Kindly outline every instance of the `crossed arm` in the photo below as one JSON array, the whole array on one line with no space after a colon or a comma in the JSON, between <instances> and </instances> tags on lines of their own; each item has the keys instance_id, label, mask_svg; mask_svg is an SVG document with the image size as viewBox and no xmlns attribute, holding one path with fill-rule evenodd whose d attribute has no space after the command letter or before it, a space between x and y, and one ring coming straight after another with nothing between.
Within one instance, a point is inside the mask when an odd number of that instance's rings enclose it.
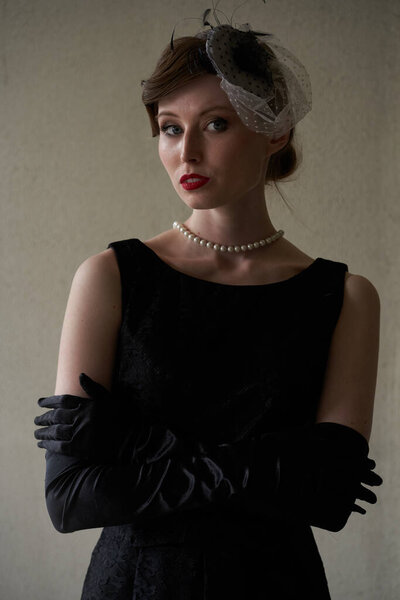
<instances>
[{"instance_id":1,"label":"crossed arm","mask_svg":"<svg viewBox=\"0 0 400 600\"><path fill-rule=\"evenodd\" d=\"M114 468L83 464L59 455L48 453L48 467L46 475L46 492L51 499L52 509L64 519L67 499L68 517L72 524L62 531L129 522L137 512L143 512L143 502L149 515L163 514L182 506L193 507L228 499L245 488L249 462L254 455L251 445L240 449L237 455L233 447L215 448L213 457L186 453L185 447L175 462L167 457L144 469L136 463L134 471L124 471L122 466ZM379 317L374 289L368 281L358 276L349 276L346 283L343 307L332 343L318 417L319 423L330 422L333 428L318 428L319 442L329 449L330 471L327 478L337 478L339 463L331 460L335 449L348 443L349 454L340 456L350 464L353 451L364 460L369 451L365 446L372 422L373 389L376 377L376 366L370 353L363 351L375 341L377 358L377 330ZM85 261L75 275L68 304L61 338L56 393L84 396L77 383L83 365L95 380L109 388L112 370L112 351L102 352L102 343L111 348L115 343L120 320L119 273L110 249ZM325 503L330 495L337 499L321 512L317 506L317 522L311 523L337 531L344 524L352 508L352 496L375 502L373 493L360 492L360 462L358 462L357 481L336 480L319 501ZM263 468L266 478L270 477L268 492L278 486L277 466L284 465L283 454L291 447L293 456L300 438L285 447L273 437L263 441ZM345 513L335 514L335 504L341 503L341 494L337 495L337 488L350 482L351 492L345 499ZM291 493L303 483L295 475L294 463L288 460L286 475L291 473L292 480L285 491ZM379 485L376 474L374 479L364 461L364 481L370 485ZM366 399L358 392L359 377L367 374ZM180 490L175 500L165 502L165 493L170 493L176 484ZM332 387L332 381L336 386L339 372L347 377L335 391ZM74 506L86 515L82 522L82 515L74 515ZM212 483L205 490L204 482L208 479ZM67 489L66 498L62 499L62 491ZM330 435L321 438L321 431ZM153 507L149 511L150 497ZM97 513L92 509L95 502ZM225 474L219 463L221 459Z\"/></svg>"}]
</instances>

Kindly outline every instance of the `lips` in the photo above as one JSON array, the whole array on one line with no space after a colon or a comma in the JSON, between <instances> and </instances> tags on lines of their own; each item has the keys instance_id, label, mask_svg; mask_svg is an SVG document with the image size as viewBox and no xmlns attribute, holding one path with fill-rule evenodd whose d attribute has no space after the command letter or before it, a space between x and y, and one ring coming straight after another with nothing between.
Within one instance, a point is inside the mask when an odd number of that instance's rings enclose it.
<instances>
[{"instance_id":1,"label":"lips","mask_svg":"<svg viewBox=\"0 0 400 600\"><path fill-rule=\"evenodd\" d=\"M191 180L183 181L182 186L185 190L193 190L203 186L208 183L209 179L201 179L203 180L189 181Z\"/></svg>"},{"instance_id":2,"label":"lips","mask_svg":"<svg viewBox=\"0 0 400 600\"><path fill-rule=\"evenodd\" d=\"M208 178L196 173L186 173L188 174L184 174L180 179L180 183L182 183L186 181L187 179L191 179L194 178L198 180L207 181L210 179Z\"/></svg>"}]
</instances>

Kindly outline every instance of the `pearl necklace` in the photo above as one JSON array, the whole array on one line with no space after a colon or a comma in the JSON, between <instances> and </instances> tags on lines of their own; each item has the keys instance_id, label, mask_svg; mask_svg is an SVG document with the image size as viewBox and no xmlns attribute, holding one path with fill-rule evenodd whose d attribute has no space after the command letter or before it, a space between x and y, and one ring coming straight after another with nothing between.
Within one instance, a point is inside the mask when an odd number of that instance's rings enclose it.
<instances>
[{"instance_id":1,"label":"pearl necklace","mask_svg":"<svg viewBox=\"0 0 400 600\"><path fill-rule=\"evenodd\" d=\"M189 239L201 246L203 246L224 252L243 252L267 245L282 237L285 231L280 230L271 236L252 243L232 246L232 245L227 246L212 242L197 236L181 223L177 221L174 221L173 228L178 230Z\"/></svg>"}]
</instances>

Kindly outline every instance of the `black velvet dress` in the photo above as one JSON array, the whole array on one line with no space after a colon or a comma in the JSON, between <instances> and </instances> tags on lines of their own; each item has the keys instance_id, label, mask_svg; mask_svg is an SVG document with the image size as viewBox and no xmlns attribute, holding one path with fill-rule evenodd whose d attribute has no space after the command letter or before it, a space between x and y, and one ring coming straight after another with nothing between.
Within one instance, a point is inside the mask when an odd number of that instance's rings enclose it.
<instances>
[{"instance_id":1,"label":"black velvet dress","mask_svg":"<svg viewBox=\"0 0 400 600\"><path fill-rule=\"evenodd\" d=\"M168 422L200 440L221 442L233 440L243 426L262 416L257 425L258 431L273 431L314 422L331 339L342 305L346 264L318 257L310 266L289 279L265 285L233 285L211 282L185 274L171 267L138 238L109 243L115 252L121 274L123 319L118 342L113 385L113 391L130 394L147 415L160 415ZM215 506L157 518L143 526L125 525L104 528L94 549L84 583L81 600L296 600L300 597L323 600L330 598L323 564L310 526L266 512L263 518L221 506Z\"/></svg>"}]
</instances>

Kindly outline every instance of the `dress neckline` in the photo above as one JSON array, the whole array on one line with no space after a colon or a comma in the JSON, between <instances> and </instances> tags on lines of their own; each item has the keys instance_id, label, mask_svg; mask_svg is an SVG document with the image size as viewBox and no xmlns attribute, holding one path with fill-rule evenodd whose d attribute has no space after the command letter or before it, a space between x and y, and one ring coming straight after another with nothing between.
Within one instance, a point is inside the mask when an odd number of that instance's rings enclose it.
<instances>
[{"instance_id":1,"label":"dress neckline","mask_svg":"<svg viewBox=\"0 0 400 600\"><path fill-rule=\"evenodd\" d=\"M175 273L180 276L189 280L192 280L203 283L207 285L229 288L259 288L276 287L282 285L286 285L300 280L311 273L324 259L320 257L318 257L307 267L298 273L286 279L268 283L260 284L230 284L208 280L193 276L178 270L167 263L151 248L138 238L134 238L145 251L168 270Z\"/></svg>"}]
</instances>

